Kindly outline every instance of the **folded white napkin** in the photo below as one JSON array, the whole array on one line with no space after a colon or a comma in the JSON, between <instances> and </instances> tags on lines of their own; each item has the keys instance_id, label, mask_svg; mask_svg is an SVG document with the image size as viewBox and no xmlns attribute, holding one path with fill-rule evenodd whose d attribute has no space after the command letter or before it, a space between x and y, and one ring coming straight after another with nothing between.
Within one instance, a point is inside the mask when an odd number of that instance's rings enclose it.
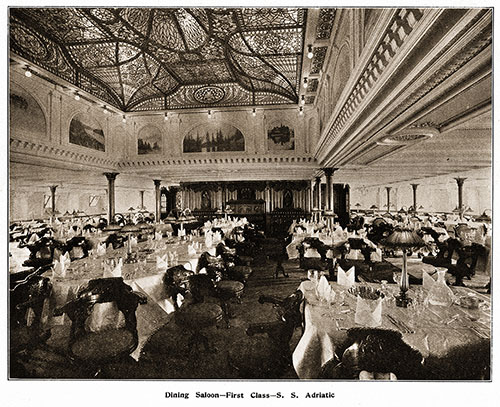
<instances>
[{"instance_id":1,"label":"folded white napkin","mask_svg":"<svg viewBox=\"0 0 500 407\"><path fill-rule=\"evenodd\" d=\"M340 266L338 266L337 281L338 284L347 288L350 288L355 282L355 268L354 266L350 268L347 272L343 270Z\"/></svg>"},{"instance_id":2,"label":"folded white napkin","mask_svg":"<svg viewBox=\"0 0 500 407\"><path fill-rule=\"evenodd\" d=\"M207 232L205 236L205 245L207 248L211 248L213 244L213 237L211 232Z\"/></svg>"},{"instance_id":3,"label":"folded white napkin","mask_svg":"<svg viewBox=\"0 0 500 407\"><path fill-rule=\"evenodd\" d=\"M69 257L69 253L65 252L67 253L64 255L60 255L59 260L56 260L53 267L53 277L65 277L66 275L66 271L71 261Z\"/></svg>"},{"instance_id":4,"label":"folded white napkin","mask_svg":"<svg viewBox=\"0 0 500 407\"><path fill-rule=\"evenodd\" d=\"M30 238L28 242L30 244L31 244L37 241L38 239L39 241L39 236L35 233L33 233Z\"/></svg>"},{"instance_id":5,"label":"folded white napkin","mask_svg":"<svg viewBox=\"0 0 500 407\"><path fill-rule=\"evenodd\" d=\"M422 275L423 281L422 285L424 289L429 289L434 285L435 281L434 279L427 271L423 270L422 271Z\"/></svg>"},{"instance_id":6,"label":"folded white napkin","mask_svg":"<svg viewBox=\"0 0 500 407\"><path fill-rule=\"evenodd\" d=\"M353 260L358 260L363 258L363 257L360 250L358 249L350 249L349 253L347 253L346 258L346 259Z\"/></svg>"},{"instance_id":7,"label":"folded white napkin","mask_svg":"<svg viewBox=\"0 0 500 407\"><path fill-rule=\"evenodd\" d=\"M377 300L368 300L364 299L358 295L357 300L355 315L355 322L358 324L370 327L377 327L381 325L382 320L382 316L381 312L382 308L382 297Z\"/></svg>"},{"instance_id":8,"label":"folded white napkin","mask_svg":"<svg viewBox=\"0 0 500 407\"><path fill-rule=\"evenodd\" d=\"M195 250L194 245L190 244L189 246L188 244L188 255L191 256L196 256L197 252L196 254L196 248Z\"/></svg>"},{"instance_id":9,"label":"folded white napkin","mask_svg":"<svg viewBox=\"0 0 500 407\"><path fill-rule=\"evenodd\" d=\"M220 241L222 237L221 238L221 233L218 231L216 231L213 235L213 242L217 242Z\"/></svg>"},{"instance_id":10,"label":"folded white napkin","mask_svg":"<svg viewBox=\"0 0 500 407\"><path fill-rule=\"evenodd\" d=\"M133 247L137 246L138 242L138 240L136 236L131 236L130 239L130 243L131 247Z\"/></svg>"},{"instance_id":11,"label":"folded white napkin","mask_svg":"<svg viewBox=\"0 0 500 407\"><path fill-rule=\"evenodd\" d=\"M382 260L382 251L380 248L376 248L374 252L371 252L370 256L370 260L373 262L381 262Z\"/></svg>"},{"instance_id":12,"label":"folded white napkin","mask_svg":"<svg viewBox=\"0 0 500 407\"><path fill-rule=\"evenodd\" d=\"M161 257L159 256L156 257L156 268L163 271L167 270L168 266L168 254L165 254L165 255Z\"/></svg>"},{"instance_id":13,"label":"folded white napkin","mask_svg":"<svg viewBox=\"0 0 500 407\"><path fill-rule=\"evenodd\" d=\"M103 277L121 277L122 275L123 260L121 257L118 263L114 268L114 269L111 267L106 265L104 270Z\"/></svg>"},{"instance_id":14,"label":"folded white napkin","mask_svg":"<svg viewBox=\"0 0 500 407\"><path fill-rule=\"evenodd\" d=\"M105 243L102 243L98 244L96 251L97 256L102 256L106 254L106 245Z\"/></svg>"},{"instance_id":15,"label":"folded white napkin","mask_svg":"<svg viewBox=\"0 0 500 407\"><path fill-rule=\"evenodd\" d=\"M335 298L335 292L334 292L325 276L324 275L320 277L319 282L317 286L316 291L317 296L320 301L325 301L329 303L333 303Z\"/></svg>"}]
</instances>

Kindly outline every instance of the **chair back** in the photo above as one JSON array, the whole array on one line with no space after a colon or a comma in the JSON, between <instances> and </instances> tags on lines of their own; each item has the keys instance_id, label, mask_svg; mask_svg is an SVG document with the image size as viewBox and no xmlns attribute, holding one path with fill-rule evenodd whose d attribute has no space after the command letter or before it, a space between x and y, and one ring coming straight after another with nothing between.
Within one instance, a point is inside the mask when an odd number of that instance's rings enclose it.
<instances>
[{"instance_id":1,"label":"chair back","mask_svg":"<svg viewBox=\"0 0 500 407\"><path fill-rule=\"evenodd\" d=\"M114 277L110 278L102 278L91 280L82 288L78 291L76 299L55 310L53 314L57 316L66 313L72 322L69 343L69 353L71 357L87 362L101 362L106 361L130 354L135 350L138 344L137 322L135 313L139 304L144 304L148 301L145 296L133 291L131 287L124 282L122 277ZM103 303L115 303L118 309L124 315L125 323L124 328L111 329L107 327L102 331L90 332L86 326L86 321L90 316L95 305Z\"/></svg>"}]
</instances>

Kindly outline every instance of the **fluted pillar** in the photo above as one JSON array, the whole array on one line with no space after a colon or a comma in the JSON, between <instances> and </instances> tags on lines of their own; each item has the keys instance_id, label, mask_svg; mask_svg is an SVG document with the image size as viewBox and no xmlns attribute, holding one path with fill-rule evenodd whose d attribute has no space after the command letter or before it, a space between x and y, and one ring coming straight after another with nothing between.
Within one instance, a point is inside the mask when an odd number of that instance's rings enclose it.
<instances>
[{"instance_id":1,"label":"fluted pillar","mask_svg":"<svg viewBox=\"0 0 500 407\"><path fill-rule=\"evenodd\" d=\"M104 173L108 181L108 223L110 224L114 221L115 211L115 182L116 176L120 174L118 173L110 172L112 173Z\"/></svg>"},{"instance_id":2,"label":"fluted pillar","mask_svg":"<svg viewBox=\"0 0 500 407\"><path fill-rule=\"evenodd\" d=\"M154 181L155 189L155 215L155 219L157 223L160 222L161 212L161 180L152 180Z\"/></svg>"},{"instance_id":3,"label":"fluted pillar","mask_svg":"<svg viewBox=\"0 0 500 407\"><path fill-rule=\"evenodd\" d=\"M417 188L419 184L411 184L413 191L413 211L416 212L417 212Z\"/></svg>"},{"instance_id":4,"label":"fluted pillar","mask_svg":"<svg viewBox=\"0 0 500 407\"><path fill-rule=\"evenodd\" d=\"M385 187L387 192L387 201L386 206L387 204L387 212L390 213L390 204L391 206L390 199L390 192L392 188L390 187Z\"/></svg>"}]
</instances>

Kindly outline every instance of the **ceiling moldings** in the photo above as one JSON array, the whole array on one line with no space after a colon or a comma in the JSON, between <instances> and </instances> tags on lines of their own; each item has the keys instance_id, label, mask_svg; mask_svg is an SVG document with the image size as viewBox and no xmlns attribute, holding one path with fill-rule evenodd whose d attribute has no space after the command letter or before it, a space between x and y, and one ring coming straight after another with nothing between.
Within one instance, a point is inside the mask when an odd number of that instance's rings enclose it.
<instances>
[{"instance_id":1,"label":"ceiling moldings","mask_svg":"<svg viewBox=\"0 0 500 407\"><path fill-rule=\"evenodd\" d=\"M338 114L332 117L331 125L324 134L322 144L318 146L317 153L320 162L328 156L329 161L323 164L329 165L333 163L340 164L339 157L345 162L353 157L353 153L360 143L353 143L353 135L347 131L346 125L348 121L351 131L363 122L372 127L371 134L376 136L377 132L373 130L376 125L380 132L386 124L401 118L403 113L407 114L414 105L428 95L433 95L432 91L437 88L442 88L441 84L476 56L488 48L491 43L491 14L486 10L478 10L469 12L456 10L464 21L459 30L449 30L453 33L452 38L442 42L439 47L434 46L430 55L421 54L419 58L424 61L422 65L423 71L412 71L412 75L420 74L418 81L413 77L412 81L400 82L398 78L398 85L387 90L378 86L378 93L370 97L370 103L380 107L375 110L360 110L355 120L350 118L359 104L351 102L356 92L352 92ZM358 128L357 137L360 142L363 137L366 143L366 128L362 134ZM340 141L344 140L342 147L346 145L349 136L350 152L340 146ZM388 73L394 77L398 74L402 75L401 70ZM367 121L368 114L377 120ZM336 139L336 152L332 153L334 145ZM368 93L369 88L365 89L363 97ZM436 99L429 96L430 103ZM391 104L380 104L385 100ZM386 114L380 111L385 108ZM426 47L427 42L420 45ZM464 35L467 40L463 41ZM452 83L447 81L448 86ZM403 56L399 55L398 60Z\"/></svg>"},{"instance_id":2,"label":"ceiling moldings","mask_svg":"<svg viewBox=\"0 0 500 407\"><path fill-rule=\"evenodd\" d=\"M292 8L188 8L139 9L125 8L10 8L10 43L12 51L34 64L69 82L122 111L164 110L197 107L201 104L230 106L241 105L297 103L300 90L303 45L307 14L306 9ZM225 83L224 95L219 91L208 96L209 92L198 89ZM187 87L191 87L189 92L181 92ZM197 96L193 106L193 91Z\"/></svg>"},{"instance_id":3,"label":"ceiling moldings","mask_svg":"<svg viewBox=\"0 0 500 407\"><path fill-rule=\"evenodd\" d=\"M314 47L313 50L313 57L309 74L314 75L319 74L323 66L325 58L327 53L328 47L326 46L322 46L318 47Z\"/></svg>"},{"instance_id":4,"label":"ceiling moldings","mask_svg":"<svg viewBox=\"0 0 500 407\"><path fill-rule=\"evenodd\" d=\"M395 145L406 146L427 140L432 137L440 133L438 129L434 127L421 126L417 127L405 129L394 134L389 135L384 137L375 143L379 145Z\"/></svg>"},{"instance_id":5,"label":"ceiling moldings","mask_svg":"<svg viewBox=\"0 0 500 407\"><path fill-rule=\"evenodd\" d=\"M370 164L381 158L397 151L404 147L400 144L393 145L388 143L386 144L380 144L374 143L363 152L354 159L350 161L350 165L358 165L365 166Z\"/></svg>"},{"instance_id":6,"label":"ceiling moldings","mask_svg":"<svg viewBox=\"0 0 500 407\"><path fill-rule=\"evenodd\" d=\"M393 16L391 20L387 26L385 34L379 43L375 48L369 61L364 70L360 75L351 93L329 128L327 133L318 149L322 149L322 145L328 145L332 144L335 138L341 131L347 120L357 108L380 77L392 58L394 57L415 26L422 17L422 13L418 10L409 10L403 9Z\"/></svg>"},{"instance_id":7,"label":"ceiling moldings","mask_svg":"<svg viewBox=\"0 0 500 407\"><path fill-rule=\"evenodd\" d=\"M316 39L319 40L329 39L331 34L332 29L336 11L334 8L322 8L319 13L319 17L316 30Z\"/></svg>"}]
</instances>

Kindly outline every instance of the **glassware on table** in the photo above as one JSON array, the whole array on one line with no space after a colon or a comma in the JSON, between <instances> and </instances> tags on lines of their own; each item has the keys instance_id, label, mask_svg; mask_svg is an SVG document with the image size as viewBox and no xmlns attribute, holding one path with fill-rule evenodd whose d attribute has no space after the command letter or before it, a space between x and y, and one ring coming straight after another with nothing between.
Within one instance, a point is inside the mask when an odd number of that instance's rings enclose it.
<instances>
[{"instance_id":1,"label":"glassware on table","mask_svg":"<svg viewBox=\"0 0 500 407\"><path fill-rule=\"evenodd\" d=\"M445 276L445 270L437 270L438 276L437 280L430 289L427 297L429 304L433 305L444 306L451 306L454 302L455 298L453 293L446 283Z\"/></svg>"}]
</instances>

